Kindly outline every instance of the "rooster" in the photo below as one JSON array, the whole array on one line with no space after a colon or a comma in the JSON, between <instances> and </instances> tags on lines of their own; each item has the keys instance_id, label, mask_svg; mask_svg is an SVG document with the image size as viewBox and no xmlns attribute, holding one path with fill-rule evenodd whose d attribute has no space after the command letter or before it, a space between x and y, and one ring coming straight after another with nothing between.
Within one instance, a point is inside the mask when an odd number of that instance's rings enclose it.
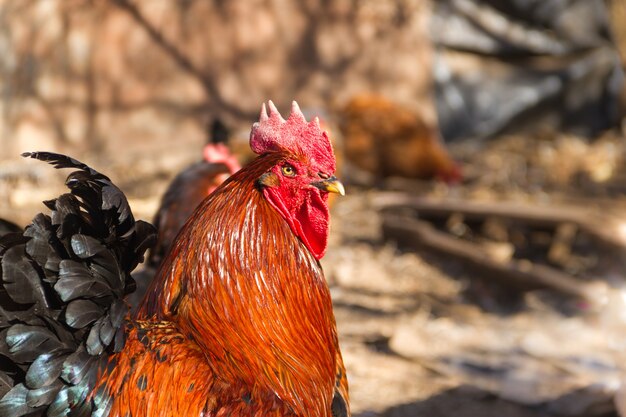
<instances>
[{"instance_id":1,"label":"rooster","mask_svg":"<svg viewBox=\"0 0 626 417\"><path fill-rule=\"evenodd\" d=\"M236 157L232 155L226 143L228 137L228 133L225 127L219 120L215 120L211 127L211 142L207 143L203 150L203 160L188 167L177 175L167 189L162 199L158 210L153 222L158 231L158 239L148 258L148 265L156 268L165 256L179 231L198 205L224 181L241 167Z\"/></svg>"},{"instance_id":2,"label":"rooster","mask_svg":"<svg viewBox=\"0 0 626 417\"><path fill-rule=\"evenodd\" d=\"M68 179L73 198L65 196L47 204L54 209L52 219L39 215L23 236L0 242L2 253L1 355L5 357L0 379L8 391L0 401L0 416L43 415L142 416L272 416L335 417L350 416L347 379L340 351L330 296L319 261L326 251L329 228L328 193L345 194L342 184L334 177L335 161L330 141L317 120L308 123L294 101L290 117L285 121L270 100L268 113L264 104L259 122L254 124L250 138L251 149L260 156L232 176L200 204L180 232L152 282L138 313L123 321L126 306L120 301L130 287L129 277L149 241L151 231L144 222L134 222L124 196L102 175L78 162L42 154L30 155L62 166L81 168Z\"/></svg>"}]
</instances>

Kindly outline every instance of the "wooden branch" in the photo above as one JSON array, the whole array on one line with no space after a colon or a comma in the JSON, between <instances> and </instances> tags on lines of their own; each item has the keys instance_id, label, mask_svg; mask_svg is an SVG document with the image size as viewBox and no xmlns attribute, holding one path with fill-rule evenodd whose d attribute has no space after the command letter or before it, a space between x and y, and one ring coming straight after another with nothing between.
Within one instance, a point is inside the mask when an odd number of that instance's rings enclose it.
<instances>
[{"instance_id":1,"label":"wooden branch","mask_svg":"<svg viewBox=\"0 0 626 417\"><path fill-rule=\"evenodd\" d=\"M152 23L148 21L135 4L129 0L112 0L112 2L122 9L126 11L133 19L148 35L153 42L172 58L179 67L201 83L209 99L209 103L231 113L236 116L249 119L255 117L257 113L243 111L240 107L230 104L224 100L213 79L206 71L200 68L188 57L182 53L180 49L170 40L165 37Z\"/></svg>"},{"instance_id":2,"label":"wooden branch","mask_svg":"<svg viewBox=\"0 0 626 417\"><path fill-rule=\"evenodd\" d=\"M377 195L373 200L373 205L378 209L388 209L392 207L415 209L421 218L436 219L444 219L455 213L459 213L468 221L496 218L507 221L526 223L528 226L557 228L560 224L569 223L576 225L581 231L586 233L601 243L622 250L626 248L626 238L622 237L616 229L618 225L615 219L601 219L595 218L590 210L569 206L553 206L549 207L507 202L487 202L475 203L463 200L455 201L438 201L411 196L404 193L388 192Z\"/></svg>"},{"instance_id":3,"label":"wooden branch","mask_svg":"<svg viewBox=\"0 0 626 417\"><path fill-rule=\"evenodd\" d=\"M32 92L31 97L34 98L37 103L41 105L42 108L48 117L53 130L56 136L56 140L60 143L64 145L69 145L69 139L61 116L58 115L58 109L52 105L49 100L45 97L37 90Z\"/></svg>"},{"instance_id":4,"label":"wooden branch","mask_svg":"<svg viewBox=\"0 0 626 417\"><path fill-rule=\"evenodd\" d=\"M113 0L114 4L118 5L122 9L128 12L133 19L141 28L145 30L149 37L177 63L182 69L194 77L202 81L205 79L205 73L201 70L169 40L161 33L148 21L135 4L128 0Z\"/></svg>"},{"instance_id":5,"label":"wooden branch","mask_svg":"<svg viewBox=\"0 0 626 417\"><path fill-rule=\"evenodd\" d=\"M499 262L474 243L455 238L443 232L438 231L426 222L418 220L408 216L401 216L390 213L383 216L383 236L397 241L401 244L416 249L425 249L449 258L452 257L479 271L486 278L510 285L522 290L529 290L541 288L550 288L571 296L584 299L595 304L602 300L604 287L595 283L584 283L565 273L547 266L535 264L527 260L511 260L507 262Z\"/></svg>"}]
</instances>

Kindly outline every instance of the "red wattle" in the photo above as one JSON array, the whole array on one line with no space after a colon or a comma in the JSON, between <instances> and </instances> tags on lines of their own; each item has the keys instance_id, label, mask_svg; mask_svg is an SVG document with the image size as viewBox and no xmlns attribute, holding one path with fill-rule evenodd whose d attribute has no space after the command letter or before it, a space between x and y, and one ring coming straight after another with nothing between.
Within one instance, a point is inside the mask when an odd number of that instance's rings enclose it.
<instances>
[{"instance_id":1,"label":"red wattle","mask_svg":"<svg viewBox=\"0 0 626 417\"><path fill-rule=\"evenodd\" d=\"M329 210L327 204L328 194L322 195L319 190L313 189L307 192L303 202L289 210L283 202L282 196L275 194L271 188L264 189L264 194L269 203L278 211L287 222L294 234L299 237L315 258L319 260L324 256L327 247L329 228Z\"/></svg>"}]
</instances>

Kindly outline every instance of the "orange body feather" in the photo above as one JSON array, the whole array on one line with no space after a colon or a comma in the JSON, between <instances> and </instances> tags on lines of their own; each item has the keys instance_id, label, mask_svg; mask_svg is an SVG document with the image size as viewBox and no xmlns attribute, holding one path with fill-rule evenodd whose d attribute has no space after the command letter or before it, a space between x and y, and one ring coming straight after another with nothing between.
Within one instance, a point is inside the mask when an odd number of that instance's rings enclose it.
<instances>
[{"instance_id":1,"label":"orange body feather","mask_svg":"<svg viewBox=\"0 0 626 417\"><path fill-rule=\"evenodd\" d=\"M101 386L113 401L111 417L176 416L286 416L329 417L340 414L349 415L347 379L340 353L329 291L320 264L295 235L281 216L263 197L255 181L284 157L280 152L259 157L248 168L234 175L201 204L182 230L152 283L123 351L111 358L111 365L100 378Z\"/></svg>"}]
</instances>

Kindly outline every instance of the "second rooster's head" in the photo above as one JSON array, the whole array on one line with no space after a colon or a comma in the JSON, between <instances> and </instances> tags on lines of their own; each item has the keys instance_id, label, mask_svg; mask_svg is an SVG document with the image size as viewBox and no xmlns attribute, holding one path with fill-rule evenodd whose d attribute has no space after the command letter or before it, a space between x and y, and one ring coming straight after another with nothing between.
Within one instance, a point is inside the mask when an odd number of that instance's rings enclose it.
<instances>
[{"instance_id":1,"label":"second rooster's head","mask_svg":"<svg viewBox=\"0 0 626 417\"><path fill-rule=\"evenodd\" d=\"M316 259L320 259L324 255L328 241L329 221L328 193L345 194L344 187L335 176L336 163L331 143L326 132L321 129L317 117L309 123L294 100L290 116L285 121L272 102L268 102L269 113L263 103L259 121L253 125L250 138L250 146L256 154L278 153L282 156L279 162L257 179L265 198L281 215L289 225L293 233L299 237Z\"/></svg>"}]
</instances>

